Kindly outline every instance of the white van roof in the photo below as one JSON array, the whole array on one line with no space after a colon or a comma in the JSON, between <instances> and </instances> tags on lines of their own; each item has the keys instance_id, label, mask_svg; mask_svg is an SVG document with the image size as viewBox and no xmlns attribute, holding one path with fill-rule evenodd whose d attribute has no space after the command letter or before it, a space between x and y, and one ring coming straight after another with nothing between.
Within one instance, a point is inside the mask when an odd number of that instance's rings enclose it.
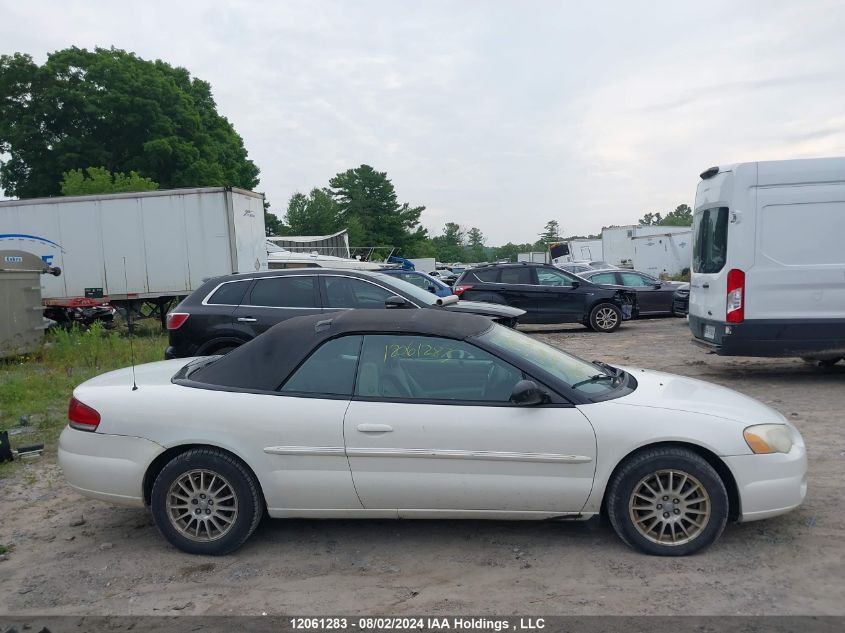
<instances>
[{"instance_id":1,"label":"white van roof","mask_svg":"<svg viewBox=\"0 0 845 633\"><path fill-rule=\"evenodd\" d=\"M800 184L845 181L845 157L799 159L728 164L709 168L700 174L701 178L706 180L719 173L740 171L750 167L757 170L757 186Z\"/></svg>"}]
</instances>

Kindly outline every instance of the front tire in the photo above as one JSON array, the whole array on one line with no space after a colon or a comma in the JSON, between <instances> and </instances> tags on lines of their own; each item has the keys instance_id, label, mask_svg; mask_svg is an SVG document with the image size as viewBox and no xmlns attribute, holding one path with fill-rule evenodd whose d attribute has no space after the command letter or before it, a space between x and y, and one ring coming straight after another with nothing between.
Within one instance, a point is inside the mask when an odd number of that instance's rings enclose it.
<instances>
[{"instance_id":1,"label":"front tire","mask_svg":"<svg viewBox=\"0 0 845 633\"><path fill-rule=\"evenodd\" d=\"M589 325L594 331L606 333L614 332L621 325L622 317L621 310L615 305L611 303L600 303L591 310L589 318Z\"/></svg>"},{"instance_id":2,"label":"front tire","mask_svg":"<svg viewBox=\"0 0 845 633\"><path fill-rule=\"evenodd\" d=\"M155 524L164 537L177 548L190 554L223 555L238 549L254 532L263 514L264 504L258 485L253 476L241 462L221 450L209 448L187 450L173 458L156 477L151 494L151 510Z\"/></svg>"},{"instance_id":3,"label":"front tire","mask_svg":"<svg viewBox=\"0 0 845 633\"><path fill-rule=\"evenodd\" d=\"M723 481L713 467L700 456L690 450L678 447L650 449L635 455L623 464L610 482L606 506L611 523L620 538L629 545L647 554L666 556L681 556L693 554L713 544L721 534L727 522L729 507L728 495Z\"/></svg>"}]
</instances>

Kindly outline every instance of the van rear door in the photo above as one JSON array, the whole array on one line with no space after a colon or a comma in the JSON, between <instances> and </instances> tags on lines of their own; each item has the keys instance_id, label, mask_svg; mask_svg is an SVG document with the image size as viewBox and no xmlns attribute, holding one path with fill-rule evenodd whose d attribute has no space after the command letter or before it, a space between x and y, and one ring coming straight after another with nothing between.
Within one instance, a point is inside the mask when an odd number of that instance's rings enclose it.
<instances>
[{"instance_id":1,"label":"van rear door","mask_svg":"<svg viewBox=\"0 0 845 633\"><path fill-rule=\"evenodd\" d=\"M715 329L709 328L706 321L724 323L727 315L726 300L728 289L727 250L728 242L729 210L728 206L714 206L695 211L693 227L693 259L689 314L702 320L702 332L693 332L697 337L712 341L716 338Z\"/></svg>"}]
</instances>

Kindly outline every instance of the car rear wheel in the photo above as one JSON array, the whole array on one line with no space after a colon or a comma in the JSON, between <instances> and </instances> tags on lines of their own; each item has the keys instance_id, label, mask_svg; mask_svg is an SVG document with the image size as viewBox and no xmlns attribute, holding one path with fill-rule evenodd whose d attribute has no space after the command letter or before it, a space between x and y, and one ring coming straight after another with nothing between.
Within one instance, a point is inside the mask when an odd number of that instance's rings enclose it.
<instances>
[{"instance_id":1,"label":"car rear wheel","mask_svg":"<svg viewBox=\"0 0 845 633\"><path fill-rule=\"evenodd\" d=\"M647 450L634 456L620 468L609 485L606 505L611 524L624 542L648 554L668 556L680 556L692 554L709 546L717 540L726 525L729 507L726 488L718 473L706 460L688 449L672 447Z\"/></svg>"},{"instance_id":2,"label":"car rear wheel","mask_svg":"<svg viewBox=\"0 0 845 633\"><path fill-rule=\"evenodd\" d=\"M620 309L615 305L611 303L600 303L591 310L589 318L589 325L594 331L607 333L615 331L620 326L622 319L622 315Z\"/></svg>"},{"instance_id":3,"label":"car rear wheel","mask_svg":"<svg viewBox=\"0 0 845 633\"><path fill-rule=\"evenodd\" d=\"M213 448L191 449L176 456L161 470L154 482L151 498L151 511L157 527L164 537L178 549L192 554L221 555L229 553L240 547L255 530L263 514L264 504L257 482L245 466L229 454Z\"/></svg>"}]
</instances>

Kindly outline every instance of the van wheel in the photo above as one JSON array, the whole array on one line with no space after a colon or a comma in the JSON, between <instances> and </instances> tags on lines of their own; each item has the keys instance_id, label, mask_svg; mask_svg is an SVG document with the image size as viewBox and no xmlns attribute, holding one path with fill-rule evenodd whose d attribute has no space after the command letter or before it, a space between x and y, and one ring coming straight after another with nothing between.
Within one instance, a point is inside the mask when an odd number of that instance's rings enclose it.
<instances>
[{"instance_id":1,"label":"van wheel","mask_svg":"<svg viewBox=\"0 0 845 633\"><path fill-rule=\"evenodd\" d=\"M615 331L620 326L622 319L622 315L620 309L615 305L611 303L600 303L591 310L589 318L589 325L594 331L607 333Z\"/></svg>"},{"instance_id":2,"label":"van wheel","mask_svg":"<svg viewBox=\"0 0 845 633\"><path fill-rule=\"evenodd\" d=\"M645 553L666 556L680 556L692 554L709 546L717 540L726 525L729 506L726 488L718 474L706 460L689 450L678 447L656 448L639 453L623 464L609 485L606 506L611 524L618 535L625 543Z\"/></svg>"},{"instance_id":3,"label":"van wheel","mask_svg":"<svg viewBox=\"0 0 845 633\"><path fill-rule=\"evenodd\" d=\"M200 448L186 451L173 458L156 477L151 494L151 512L157 528L170 543L182 551L193 554L224 555L236 550L251 536L263 515L264 503L257 482L244 465L227 453L214 448Z\"/></svg>"}]
</instances>

